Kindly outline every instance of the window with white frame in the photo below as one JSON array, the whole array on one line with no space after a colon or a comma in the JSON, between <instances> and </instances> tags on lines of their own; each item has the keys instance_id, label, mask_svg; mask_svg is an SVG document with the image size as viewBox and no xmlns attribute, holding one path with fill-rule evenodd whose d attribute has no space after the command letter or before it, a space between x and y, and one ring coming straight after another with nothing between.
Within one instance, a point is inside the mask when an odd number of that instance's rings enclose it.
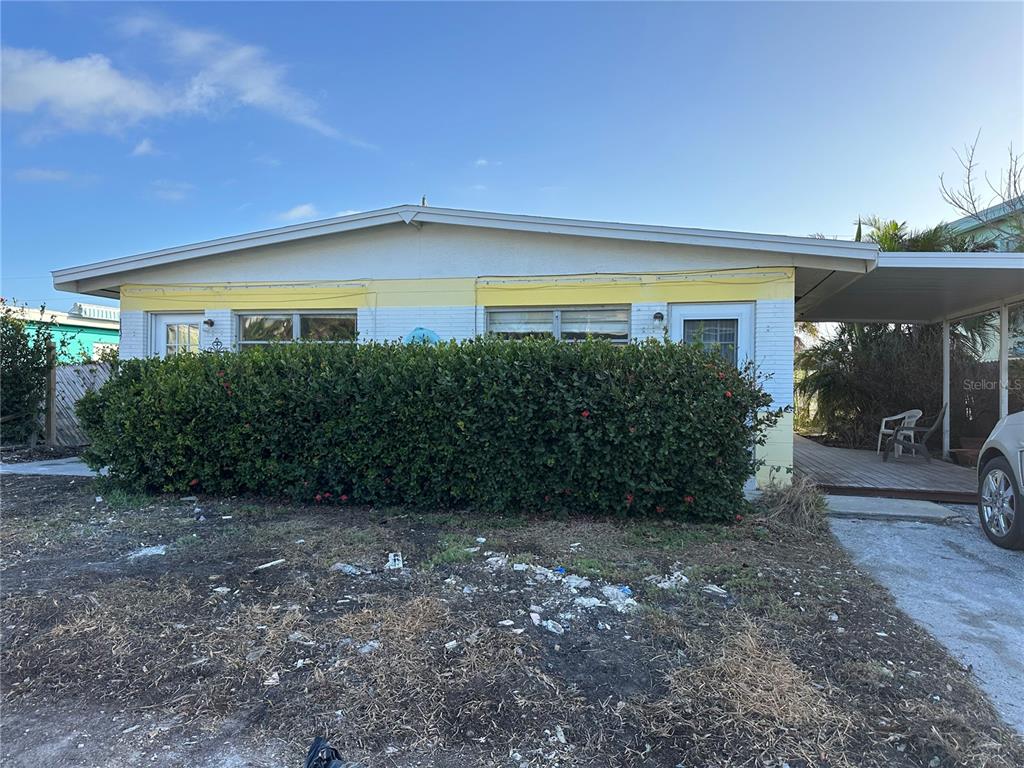
<instances>
[{"instance_id":1,"label":"window with white frame","mask_svg":"<svg viewBox=\"0 0 1024 768\"><path fill-rule=\"evenodd\" d=\"M684 319L683 324L683 342L689 344L697 344L716 349L721 356L733 365L737 365L738 359L737 348L739 320L734 318L721 318L715 319Z\"/></svg>"},{"instance_id":2,"label":"window with white frame","mask_svg":"<svg viewBox=\"0 0 1024 768\"><path fill-rule=\"evenodd\" d=\"M615 306L578 306L531 308L488 308L486 312L487 332L503 338L516 339L531 337L549 337L569 341L579 341L590 337L607 339L613 343L625 344L629 341L630 333L629 321L630 309L628 305Z\"/></svg>"},{"instance_id":3,"label":"window with white frame","mask_svg":"<svg viewBox=\"0 0 1024 768\"><path fill-rule=\"evenodd\" d=\"M309 341L320 342L352 342L356 340L357 330L357 315L355 311L307 312L269 312L238 314L238 345L242 347L279 342Z\"/></svg>"},{"instance_id":4,"label":"window with white frame","mask_svg":"<svg viewBox=\"0 0 1024 768\"><path fill-rule=\"evenodd\" d=\"M675 341L691 344L700 344L706 348L716 350L725 360L734 365L741 365L752 358L754 346L754 305L748 302L716 303L669 304L671 338Z\"/></svg>"}]
</instances>

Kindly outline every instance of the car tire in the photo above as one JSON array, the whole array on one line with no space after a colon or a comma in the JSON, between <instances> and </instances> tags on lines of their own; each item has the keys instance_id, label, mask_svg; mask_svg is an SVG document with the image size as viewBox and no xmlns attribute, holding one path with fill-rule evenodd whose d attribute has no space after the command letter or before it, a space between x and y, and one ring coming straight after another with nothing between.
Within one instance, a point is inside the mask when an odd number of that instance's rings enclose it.
<instances>
[{"instance_id":1,"label":"car tire","mask_svg":"<svg viewBox=\"0 0 1024 768\"><path fill-rule=\"evenodd\" d=\"M1021 491L1013 471L1008 461L1000 456L986 462L979 476L979 494L978 509L980 523L986 535L994 544L1005 549L1024 550L1024 508ZM1007 522L1007 511L1012 515L1012 519Z\"/></svg>"}]
</instances>

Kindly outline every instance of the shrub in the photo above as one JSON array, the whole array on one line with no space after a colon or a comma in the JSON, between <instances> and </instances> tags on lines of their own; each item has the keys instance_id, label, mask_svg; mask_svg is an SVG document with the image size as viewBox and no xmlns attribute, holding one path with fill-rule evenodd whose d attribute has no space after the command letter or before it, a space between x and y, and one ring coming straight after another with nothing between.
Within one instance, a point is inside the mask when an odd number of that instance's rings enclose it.
<instances>
[{"instance_id":1,"label":"shrub","mask_svg":"<svg viewBox=\"0 0 1024 768\"><path fill-rule=\"evenodd\" d=\"M596 340L574 345L545 339L510 341L485 339L434 346L386 344L346 345L295 344L157 360L122 361L112 380L80 402L79 416L93 442L85 457L93 467L108 466L111 478L134 490L181 492L191 489L218 494L253 493L326 503L400 504L435 508L471 507L489 512L534 511L626 514L647 513L715 519L731 518L742 499L742 484L757 466L750 449L779 415L749 369L738 372L709 350L654 341L620 348Z\"/></svg>"},{"instance_id":2,"label":"shrub","mask_svg":"<svg viewBox=\"0 0 1024 768\"><path fill-rule=\"evenodd\" d=\"M47 346L54 342L49 323L41 322L31 329L18 311L18 307L0 298L0 391L0 422L2 426L2 439L5 444L20 444L34 442L41 426L41 415L44 404L49 366Z\"/></svg>"}]
</instances>

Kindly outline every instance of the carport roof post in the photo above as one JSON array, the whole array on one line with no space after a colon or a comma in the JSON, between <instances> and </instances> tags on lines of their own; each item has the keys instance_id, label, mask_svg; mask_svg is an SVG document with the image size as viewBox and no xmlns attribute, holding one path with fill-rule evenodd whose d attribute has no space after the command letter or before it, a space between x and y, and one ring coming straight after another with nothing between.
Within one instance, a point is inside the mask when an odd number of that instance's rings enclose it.
<instances>
[{"instance_id":1,"label":"carport roof post","mask_svg":"<svg viewBox=\"0 0 1024 768\"><path fill-rule=\"evenodd\" d=\"M946 406L943 422L943 454L948 457L950 446L950 325L956 320L995 310L999 311L999 417L1007 416L1009 399L1009 306L1024 300L1024 253L935 253L880 252L874 267L865 275L843 275L840 283L823 280L804 294L796 296L796 315L799 320L819 322L943 323L943 401Z\"/></svg>"}]
</instances>

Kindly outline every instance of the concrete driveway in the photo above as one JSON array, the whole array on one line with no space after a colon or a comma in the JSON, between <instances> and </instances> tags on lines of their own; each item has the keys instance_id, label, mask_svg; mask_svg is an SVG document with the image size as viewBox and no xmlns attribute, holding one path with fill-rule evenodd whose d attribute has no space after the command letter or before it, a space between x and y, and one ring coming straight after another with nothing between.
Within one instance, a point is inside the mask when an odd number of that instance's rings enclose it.
<instances>
[{"instance_id":1,"label":"concrete driveway","mask_svg":"<svg viewBox=\"0 0 1024 768\"><path fill-rule=\"evenodd\" d=\"M964 664L972 665L976 678L1006 722L1024 734L1024 552L1010 552L993 546L984 535L975 519L948 524L875 520L831 519L832 530L858 566L866 570L893 593L900 608L920 624ZM873 500L881 506L885 500Z\"/></svg>"},{"instance_id":2,"label":"concrete driveway","mask_svg":"<svg viewBox=\"0 0 1024 768\"><path fill-rule=\"evenodd\" d=\"M93 476L98 474L92 470L80 459L76 457L57 459L50 459L38 461L14 463L0 463L0 474L42 475L75 476ZM106 474L104 469L100 474Z\"/></svg>"}]
</instances>

